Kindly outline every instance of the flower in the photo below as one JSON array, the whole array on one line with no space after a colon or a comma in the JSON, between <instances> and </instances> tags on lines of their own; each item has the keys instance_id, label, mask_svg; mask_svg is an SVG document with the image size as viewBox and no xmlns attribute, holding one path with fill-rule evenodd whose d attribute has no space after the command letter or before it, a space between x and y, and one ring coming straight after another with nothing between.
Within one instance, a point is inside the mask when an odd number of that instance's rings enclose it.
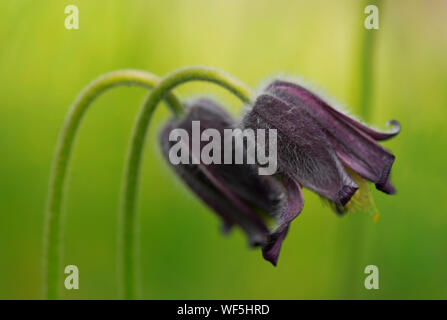
<instances>
[{"instance_id":1,"label":"flower","mask_svg":"<svg viewBox=\"0 0 447 320\"><path fill-rule=\"evenodd\" d=\"M224 225L224 230L228 231L233 225L239 225L247 235L249 242L252 246L262 246L264 255L267 259L275 263L279 252L280 244L279 238L284 237L290 222L302 210L303 200L299 186L287 178L281 180L276 177L258 175L256 164L224 164L209 163L211 164L195 163L191 160L201 157L192 145L193 141L182 141L187 144L189 163L181 163L173 164L169 156L173 146L180 141L171 141L170 134L175 129L183 129L189 136L193 135L193 121L200 121L200 133L208 129L216 129L222 136L225 129L230 129L236 126L236 120L217 104L210 99L200 99L189 104L185 115L178 119L171 119L163 129L160 136L161 147L163 155L177 174L201 200L215 211L222 218ZM277 228L272 232L268 224L272 220L276 221ZM224 148L223 141L219 147ZM201 141L201 149L205 143Z\"/></svg>"},{"instance_id":2,"label":"flower","mask_svg":"<svg viewBox=\"0 0 447 320\"><path fill-rule=\"evenodd\" d=\"M349 206L349 202L365 179L375 184L376 188L388 194L393 194L395 190L390 181L390 172L395 156L377 142L388 139L396 135L400 130L400 124L396 121L389 122L395 127L389 132L383 132L377 131L348 116L332 107L320 97L301 86L293 83L282 81L274 81L257 98L252 109L247 112L242 121L242 126L246 128L259 129L277 128L278 174L287 177L296 183L313 191L330 201L339 213L346 211Z\"/></svg>"},{"instance_id":3,"label":"flower","mask_svg":"<svg viewBox=\"0 0 447 320\"><path fill-rule=\"evenodd\" d=\"M176 142L169 138L173 129L183 129L187 136L193 134L193 121L200 121L200 134L213 129L224 135L225 128L265 129L266 136L270 134L270 129L275 129L277 134L276 150L278 171L272 176L257 175L257 164L219 164L224 162L206 164L192 160L201 158L200 150L203 146L202 139L198 150L194 148L193 141L184 141L181 135L177 136L186 148L188 163L171 164L174 170L197 195L220 216L224 223L224 229L228 230L234 225L240 226L247 235L251 246L261 246L264 259L276 266L282 243L288 232L290 224L303 209L304 201L301 186L310 189L329 201L339 214L350 210L355 199L368 192L367 181L374 183L378 189L388 194L396 192L390 181L391 169L395 156L377 142L394 137L400 130L398 121L391 121L393 131L381 132L373 129L332 107L319 96L296 84L283 81L274 81L257 97L252 108L238 122L216 103L207 99L200 99L190 104L185 115L179 119L171 119L162 131L160 140L164 157L168 159ZM224 142L218 141L218 147L224 150Z\"/></svg>"}]
</instances>

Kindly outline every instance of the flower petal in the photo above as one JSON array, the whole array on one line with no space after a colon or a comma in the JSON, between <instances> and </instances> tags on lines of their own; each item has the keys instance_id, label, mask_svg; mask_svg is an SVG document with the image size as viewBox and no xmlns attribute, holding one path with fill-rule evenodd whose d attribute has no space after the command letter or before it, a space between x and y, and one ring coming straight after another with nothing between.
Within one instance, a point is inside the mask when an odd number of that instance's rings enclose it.
<instances>
[{"instance_id":1,"label":"flower petal","mask_svg":"<svg viewBox=\"0 0 447 320\"><path fill-rule=\"evenodd\" d=\"M337 155L346 167L347 166L364 178L375 183L377 188L387 193L391 193L391 188L386 184L389 178L390 171L395 158L390 152L376 142L374 138L384 139L393 135L397 134L398 131L388 135L374 131L354 120L332 108L326 103L314 94L297 85L283 82L276 82L269 87L268 91L291 104L304 107L314 119L322 127L333 147Z\"/></svg>"},{"instance_id":2,"label":"flower petal","mask_svg":"<svg viewBox=\"0 0 447 320\"><path fill-rule=\"evenodd\" d=\"M396 120L391 120L387 122L387 126L392 126L391 130L387 132L379 131L369 127L357 120L347 115L332 107L326 102L318 96L300 85L283 81L275 81L266 89L269 90L283 87L293 90L294 94L300 97L304 100L315 100L317 108L320 108L324 111L329 113L338 120L342 121L349 125L353 126L377 141L382 141L387 140L397 135L401 129L400 123Z\"/></svg>"},{"instance_id":3,"label":"flower petal","mask_svg":"<svg viewBox=\"0 0 447 320\"><path fill-rule=\"evenodd\" d=\"M276 266L281 247L289 228L289 224L297 217L302 210L304 205L304 198L299 184L292 179L285 177L284 182L287 192L287 199L281 215L279 218L279 222L278 226L271 236L270 241L262 249L264 259L270 262L275 266Z\"/></svg>"},{"instance_id":4,"label":"flower petal","mask_svg":"<svg viewBox=\"0 0 447 320\"><path fill-rule=\"evenodd\" d=\"M285 186L287 199L282 209L282 213L279 217L278 225L275 232L282 232L301 212L303 208L304 204L304 196L303 196L300 184L294 180L286 176L283 177L283 182Z\"/></svg>"},{"instance_id":5,"label":"flower petal","mask_svg":"<svg viewBox=\"0 0 447 320\"><path fill-rule=\"evenodd\" d=\"M174 165L170 163L174 170L202 200L222 217L226 229L235 224L239 225L246 233L252 245L264 244L269 238L269 231L265 222L256 212L253 208L259 208L268 213L282 207L284 189L281 184L272 177L257 175L256 166L243 164L237 165L215 164L193 164L192 158L200 159L200 154L196 153L190 140L188 147L190 163ZM210 100L202 99L195 102L189 107L186 115L180 119L171 120L161 133L161 143L164 156L169 162L169 149L177 142L169 141L169 134L175 128L183 128L192 138L192 121L200 121L200 134L205 130L210 128L218 130L223 137L223 130L235 126L235 120L219 106ZM219 146L223 149L223 143Z\"/></svg>"},{"instance_id":6,"label":"flower petal","mask_svg":"<svg viewBox=\"0 0 447 320\"><path fill-rule=\"evenodd\" d=\"M288 232L288 227L287 227L281 232L273 234L270 241L268 245L264 246L262 250L263 256L264 259L270 262L276 267L277 263L282 244Z\"/></svg>"},{"instance_id":7,"label":"flower petal","mask_svg":"<svg viewBox=\"0 0 447 320\"><path fill-rule=\"evenodd\" d=\"M254 129L277 129L277 142L278 170L299 182L304 186L341 205L345 204L355 192L358 187L354 180L350 177L339 160L325 133L320 126L309 113L305 105L289 103L276 96L265 94L258 97L252 110L246 114L243 120L243 126Z\"/></svg>"},{"instance_id":8,"label":"flower petal","mask_svg":"<svg viewBox=\"0 0 447 320\"><path fill-rule=\"evenodd\" d=\"M387 126L392 126L392 129L388 132L379 131L369 127L354 119L349 117L334 109L331 109L341 116L339 118L349 124L354 126L377 141L384 141L394 137L400 133L401 127L400 123L396 120L391 120L387 122Z\"/></svg>"}]
</instances>

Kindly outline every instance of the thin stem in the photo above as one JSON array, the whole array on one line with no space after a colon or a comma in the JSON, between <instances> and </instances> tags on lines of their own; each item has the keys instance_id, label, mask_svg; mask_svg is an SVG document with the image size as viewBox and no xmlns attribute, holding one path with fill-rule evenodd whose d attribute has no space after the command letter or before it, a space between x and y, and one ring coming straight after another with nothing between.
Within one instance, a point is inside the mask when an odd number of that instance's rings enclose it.
<instances>
[{"instance_id":1,"label":"thin stem","mask_svg":"<svg viewBox=\"0 0 447 320\"><path fill-rule=\"evenodd\" d=\"M133 133L125 174L124 186L122 193L121 234L121 258L122 264L121 269L123 282L124 298L129 299L135 299L137 296L137 266L138 262L136 210L136 203L139 183L139 177L145 140L149 123L153 113L157 105L170 90L183 83L190 81L206 81L215 83L227 89L240 98L243 102L248 103L252 98L252 93L246 85L229 75L221 71L204 67L191 67L180 69L162 78L158 84L152 90L139 114Z\"/></svg>"},{"instance_id":2,"label":"thin stem","mask_svg":"<svg viewBox=\"0 0 447 320\"><path fill-rule=\"evenodd\" d=\"M367 122L370 120L372 114L374 81L374 64L376 49L376 40L377 34L381 30L368 30L362 26L366 15L359 15L360 18L358 23L362 28L359 33L358 52L359 61L353 77L356 82L357 88L356 104L358 105L362 119ZM365 255L365 244L367 240L367 228L366 221L364 216L351 217L353 218L348 223L348 231L344 230L343 233L347 234L347 243L343 246L347 252L347 265L344 269L345 276L343 286L345 288L346 298L358 298L360 291L363 287L363 283L358 279L362 279L364 266L362 265ZM362 7L358 12L362 12L367 5L374 4L380 8L380 19L382 16L383 5L379 5L379 1L375 0L365 0L361 2Z\"/></svg>"},{"instance_id":3,"label":"thin stem","mask_svg":"<svg viewBox=\"0 0 447 320\"><path fill-rule=\"evenodd\" d=\"M358 104L360 109L360 113L364 121L370 121L373 93L373 83L374 77L373 70L373 66L375 51L375 40L377 31L373 30L365 30L362 34L361 38L360 55L361 56L358 76L359 82L359 89Z\"/></svg>"},{"instance_id":4,"label":"thin stem","mask_svg":"<svg viewBox=\"0 0 447 320\"><path fill-rule=\"evenodd\" d=\"M77 132L83 117L91 104L100 94L113 87L125 85L132 85L149 88L153 87L157 83L158 78L150 73L134 70L122 70L120 71L112 72L102 76L91 83L81 92L72 106L67 116L60 135L53 164L49 186L49 192L46 213L44 243L44 275L45 297L49 299L57 299L60 286L61 273L62 223L62 207L68 168L70 162L70 158ZM168 94L166 98L168 104L174 112L180 112L183 108L174 95Z\"/></svg>"},{"instance_id":5,"label":"thin stem","mask_svg":"<svg viewBox=\"0 0 447 320\"><path fill-rule=\"evenodd\" d=\"M370 122L373 115L374 84L375 74L375 67L377 64L376 54L377 55L377 39L381 31L380 26L378 30L364 30L361 35L360 42L360 63L358 76L359 82L359 89L358 104L360 108L360 114L365 122ZM370 221L363 219L358 219L355 223L351 234L352 238L352 267L356 273L364 277L365 259L371 257L371 252L368 248L368 245L372 239L374 228ZM383 20L384 7L387 1L369 0L363 0L364 8L368 5L376 5L379 9L379 25ZM352 293L355 298L361 298L364 293L364 286L357 286ZM367 187L371 188L371 184Z\"/></svg>"}]
</instances>

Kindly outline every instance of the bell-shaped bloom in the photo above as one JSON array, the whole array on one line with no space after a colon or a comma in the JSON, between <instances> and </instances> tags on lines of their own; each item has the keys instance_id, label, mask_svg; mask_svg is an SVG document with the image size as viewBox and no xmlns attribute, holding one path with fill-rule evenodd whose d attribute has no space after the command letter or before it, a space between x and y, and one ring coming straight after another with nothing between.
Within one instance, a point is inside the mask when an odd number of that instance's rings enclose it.
<instances>
[{"instance_id":1,"label":"bell-shaped bloom","mask_svg":"<svg viewBox=\"0 0 447 320\"><path fill-rule=\"evenodd\" d=\"M277 129L278 140L277 145L279 174L286 176L303 186L313 191L334 203L337 208L342 208L347 204L358 188L358 184L348 172L350 170L362 178L374 183L378 189L391 195L395 191L390 181L390 172L395 156L377 142L391 138L399 132L400 127L397 121L390 122L394 125L393 132L382 132L372 129L332 107L322 98L299 85L283 81L274 81L257 98L252 108L244 117L242 123L244 127L255 129Z\"/></svg>"},{"instance_id":2,"label":"bell-shaped bloom","mask_svg":"<svg viewBox=\"0 0 447 320\"><path fill-rule=\"evenodd\" d=\"M252 245L260 245L265 259L276 265L282 243L288 232L290 224L302 210L304 202L301 187L306 187L328 200L339 213L349 210L356 200L365 198L362 192L353 197L359 188L365 190L366 181L374 183L379 190L392 195L395 191L390 181L390 173L395 156L377 142L394 137L401 129L397 121L390 122L394 127L392 131L382 132L375 130L334 108L322 98L297 84L281 81L274 81L258 96L252 107L239 123L213 101L202 99L190 104L185 115L178 119L172 119L162 131L161 144L164 156L169 160L175 145L181 142L186 146L187 154L182 156L188 163L170 163L174 170L196 194L222 218L226 230L235 224L244 230ZM271 128L276 130L277 171L274 176L258 175L257 164L225 164L223 152L217 157L218 163L206 163L200 162L202 148L207 149L208 140L183 138L194 136L194 124L200 120L199 134L205 133L216 138L209 130L213 130L223 137L225 130L237 127L244 129L264 129L268 141ZM228 146L220 139L215 145L219 152ZM172 134L174 129L182 129L184 134ZM194 141L200 141L198 146L194 147ZM245 144L242 152L247 152ZM230 146L236 152L235 145Z\"/></svg>"},{"instance_id":3,"label":"bell-shaped bloom","mask_svg":"<svg viewBox=\"0 0 447 320\"><path fill-rule=\"evenodd\" d=\"M303 199L299 185L292 180L287 178L282 179L272 176L258 175L256 164L225 164L223 138L219 140L218 136L225 137L224 129L233 129L237 124L236 120L221 107L211 100L205 99L200 99L189 104L185 115L170 120L161 132L160 141L163 154L174 170L196 195L219 215L223 221L225 230L234 225L241 227L248 237L250 244L254 246L262 245L264 257L275 264L278 256L282 240L287 232L288 225L302 209ZM205 164L201 159L202 154L209 142L197 137L197 121L200 121L199 132L201 136L206 133L212 135L213 140L217 139L214 144L213 159L216 160L214 152L221 153L217 160L210 163ZM173 152L183 152L186 148L187 154L183 156L183 161L174 164L171 158ZM183 144L184 149L174 147L179 144ZM199 141L200 148L193 145ZM211 134L210 129L220 134ZM231 144L231 148L235 148L235 144ZM273 220L274 226L269 225Z\"/></svg>"}]
</instances>

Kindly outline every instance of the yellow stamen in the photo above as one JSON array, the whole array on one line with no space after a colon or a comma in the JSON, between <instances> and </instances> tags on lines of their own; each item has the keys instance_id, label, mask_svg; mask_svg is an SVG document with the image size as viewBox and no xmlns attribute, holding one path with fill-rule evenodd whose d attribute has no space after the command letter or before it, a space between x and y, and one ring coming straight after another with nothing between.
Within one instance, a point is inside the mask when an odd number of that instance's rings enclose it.
<instances>
[{"instance_id":1,"label":"yellow stamen","mask_svg":"<svg viewBox=\"0 0 447 320\"><path fill-rule=\"evenodd\" d=\"M358 175L350 169L346 168L347 171L351 177L355 180L359 187L359 188L351 199L343 209L350 212L363 212L367 213L372 216L374 216L373 221L377 222L379 214L372 195L369 182Z\"/></svg>"}]
</instances>

